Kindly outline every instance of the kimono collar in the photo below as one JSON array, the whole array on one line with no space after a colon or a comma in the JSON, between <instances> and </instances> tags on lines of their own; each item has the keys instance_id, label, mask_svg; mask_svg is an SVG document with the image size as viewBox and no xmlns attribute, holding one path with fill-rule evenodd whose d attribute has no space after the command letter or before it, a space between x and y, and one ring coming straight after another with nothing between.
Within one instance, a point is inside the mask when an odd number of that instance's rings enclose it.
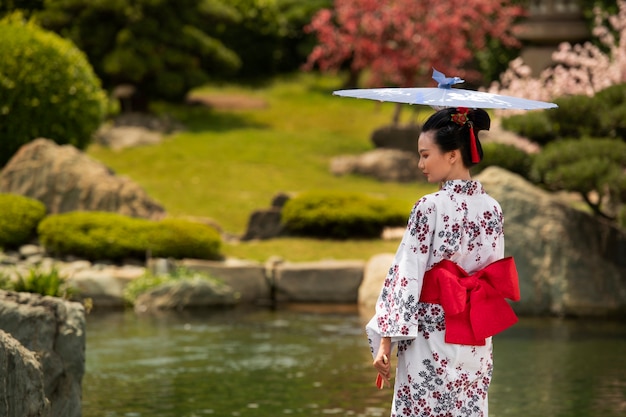
<instances>
[{"instance_id":1,"label":"kimono collar","mask_svg":"<svg viewBox=\"0 0 626 417\"><path fill-rule=\"evenodd\" d=\"M441 191L445 191L451 194L476 195L485 193L484 189L481 183L475 180L462 180L450 180L443 183L441 187Z\"/></svg>"}]
</instances>

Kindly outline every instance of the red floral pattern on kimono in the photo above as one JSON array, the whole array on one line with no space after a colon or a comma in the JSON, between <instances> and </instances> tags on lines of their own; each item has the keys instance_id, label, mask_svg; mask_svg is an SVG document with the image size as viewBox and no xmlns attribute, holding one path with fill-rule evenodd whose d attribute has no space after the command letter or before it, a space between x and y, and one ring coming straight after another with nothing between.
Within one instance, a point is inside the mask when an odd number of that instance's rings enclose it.
<instances>
[{"instance_id":1,"label":"red floral pattern on kimono","mask_svg":"<svg viewBox=\"0 0 626 417\"><path fill-rule=\"evenodd\" d=\"M492 373L492 341L489 337L484 346L449 344L444 341L445 329L444 312L440 305L419 302L424 273L440 260L447 259L456 263L470 274L504 257L503 215L499 203L488 195L477 180L453 180L445 183L440 191L425 196L416 203L410 215L405 233L386 277L376 305L376 313L366 328L372 353L376 355L381 337L390 337L397 348L397 366L391 416L440 417L486 417L488 413L487 395Z\"/></svg>"}]
</instances>

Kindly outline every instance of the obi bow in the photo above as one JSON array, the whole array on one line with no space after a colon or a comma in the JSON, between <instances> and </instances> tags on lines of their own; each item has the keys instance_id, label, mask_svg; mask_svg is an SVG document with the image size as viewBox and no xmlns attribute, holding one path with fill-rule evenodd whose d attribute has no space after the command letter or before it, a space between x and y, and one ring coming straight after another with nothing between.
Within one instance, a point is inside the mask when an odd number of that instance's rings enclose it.
<instances>
[{"instance_id":1,"label":"obi bow","mask_svg":"<svg viewBox=\"0 0 626 417\"><path fill-rule=\"evenodd\" d=\"M450 343L468 345L484 345L486 338L494 335L517 323L517 317L505 298L518 302L520 297L517 271L512 257L507 257L494 262L470 275L454 262L447 260L440 261L425 273L420 302L440 304L445 312L445 323L446 327L445 342Z\"/></svg>"}]
</instances>

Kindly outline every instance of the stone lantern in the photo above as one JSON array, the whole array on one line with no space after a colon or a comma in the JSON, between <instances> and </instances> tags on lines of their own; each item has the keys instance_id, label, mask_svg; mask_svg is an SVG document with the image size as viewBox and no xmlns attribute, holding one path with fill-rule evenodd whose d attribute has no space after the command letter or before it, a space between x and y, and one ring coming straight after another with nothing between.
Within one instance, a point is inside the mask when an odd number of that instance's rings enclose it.
<instances>
[{"instance_id":1,"label":"stone lantern","mask_svg":"<svg viewBox=\"0 0 626 417\"><path fill-rule=\"evenodd\" d=\"M552 62L551 55L562 42L579 43L589 40L590 32L584 20L580 2L576 0L525 0L524 5L528 13L528 17L514 28L514 33L523 44L521 56L524 61L532 70L534 75L538 75L542 70L550 66Z\"/></svg>"}]
</instances>

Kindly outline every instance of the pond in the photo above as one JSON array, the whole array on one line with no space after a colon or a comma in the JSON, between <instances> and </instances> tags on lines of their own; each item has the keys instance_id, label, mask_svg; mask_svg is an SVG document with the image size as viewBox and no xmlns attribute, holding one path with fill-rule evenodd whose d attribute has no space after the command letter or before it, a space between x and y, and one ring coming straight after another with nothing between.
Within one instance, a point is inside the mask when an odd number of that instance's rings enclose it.
<instances>
[{"instance_id":1,"label":"pond","mask_svg":"<svg viewBox=\"0 0 626 417\"><path fill-rule=\"evenodd\" d=\"M363 329L364 321L352 307L293 306L279 309L238 309L194 314L171 314L155 317L136 316L133 312L92 313L87 318L86 374L83 380L83 417L107 417L292 416L388 416L392 393L390 389L379 391L374 386L375 374ZM617 321L522 318L518 324L494 338L495 369L490 394L490 417L554 416L573 417L614 417L626 415L626 324Z\"/></svg>"}]
</instances>

